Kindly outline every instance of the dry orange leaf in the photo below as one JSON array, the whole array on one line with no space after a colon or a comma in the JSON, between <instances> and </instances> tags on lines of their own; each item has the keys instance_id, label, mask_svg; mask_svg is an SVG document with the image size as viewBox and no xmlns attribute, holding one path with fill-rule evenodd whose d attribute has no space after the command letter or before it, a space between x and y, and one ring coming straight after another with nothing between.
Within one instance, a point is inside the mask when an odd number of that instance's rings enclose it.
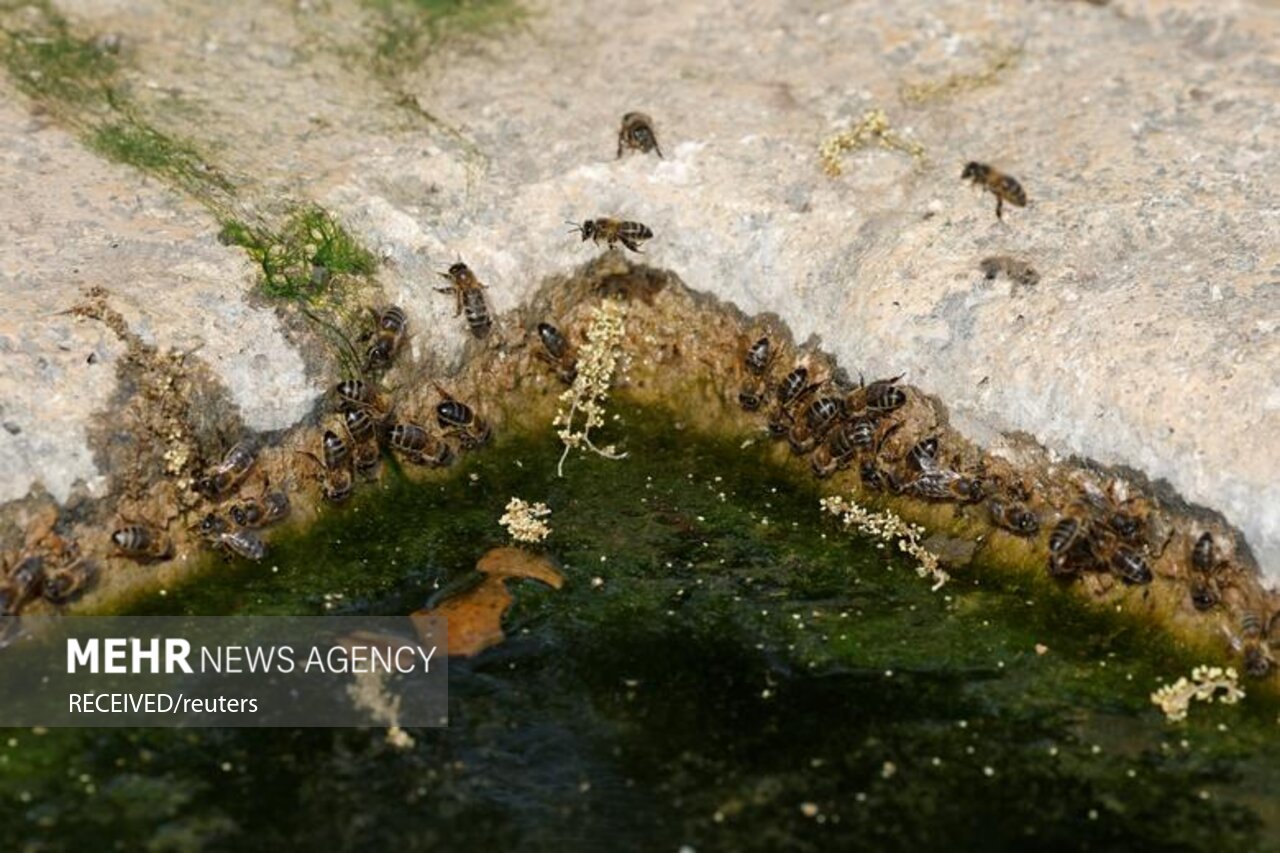
<instances>
[{"instance_id":1,"label":"dry orange leaf","mask_svg":"<svg viewBox=\"0 0 1280 853\"><path fill-rule=\"evenodd\" d=\"M505 637L501 624L503 616L514 600L505 585L506 578L529 578L538 580L558 590L563 584L564 578L547 559L519 548L501 547L487 552L477 563L477 570L486 576L482 582L464 593L443 602L437 607L417 611L415 615L439 616L448 619L447 652L449 656L470 657L501 642Z\"/></svg>"}]
</instances>

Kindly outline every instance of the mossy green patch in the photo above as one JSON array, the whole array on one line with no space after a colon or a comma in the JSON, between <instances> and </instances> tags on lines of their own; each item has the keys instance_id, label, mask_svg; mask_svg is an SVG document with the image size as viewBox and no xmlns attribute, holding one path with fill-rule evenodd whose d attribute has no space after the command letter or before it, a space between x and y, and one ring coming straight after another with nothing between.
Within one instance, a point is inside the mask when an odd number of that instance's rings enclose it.
<instances>
[{"instance_id":1,"label":"mossy green patch","mask_svg":"<svg viewBox=\"0 0 1280 853\"><path fill-rule=\"evenodd\" d=\"M954 582L934 593L901 555L848 535L819 511L820 485L774 463L766 443L692 434L665 410L637 407L621 396L608 430L631 452L622 462L580 455L556 478L559 447L552 431L501 437L494 446L468 456L444 479L414 484L389 473L347 507L326 509L314 527L275 538L263 565L217 561L193 582L131 605L134 613L406 613L465 578L483 552L506 541L497 518L512 495L552 506L546 550L568 578L563 590L516 582L505 643L475 658L451 662L450 729L413 731L414 748L393 751L375 731L237 730L16 733L16 744L0 749L0 840L55 850L91 843L106 830L132 847L159 846L171 837L220 848L427 849L468 844L535 850L598 849L602 842L628 849L822 850L827 849L1266 849L1280 839L1275 803L1263 794L1280 784L1275 704L1252 696L1239 706L1198 705L1186 723L1170 727L1146 698L1153 688L1199 662L1135 615L1095 609L1057 587L956 569Z\"/></svg>"},{"instance_id":2,"label":"mossy green patch","mask_svg":"<svg viewBox=\"0 0 1280 853\"><path fill-rule=\"evenodd\" d=\"M236 220L225 220L219 236L223 243L242 247L262 270L262 291L268 296L314 301L331 292L333 285L345 277L371 275L375 269L374 256L325 210L311 205L294 210L277 230Z\"/></svg>"},{"instance_id":3,"label":"mossy green patch","mask_svg":"<svg viewBox=\"0 0 1280 853\"><path fill-rule=\"evenodd\" d=\"M521 6L512 0L364 0L365 5L375 14L377 39L374 49L375 67L384 74L421 61L431 47L451 35L489 32L519 20L525 13Z\"/></svg>"},{"instance_id":4,"label":"mossy green patch","mask_svg":"<svg viewBox=\"0 0 1280 853\"><path fill-rule=\"evenodd\" d=\"M25 11L39 11L35 27L18 30L9 29L7 20L0 46L0 55L13 81L24 93L33 98L78 107L95 107L108 98L117 68L115 57L97 45L73 34L66 20L47 4L33 3L0 7L0 13L14 11L21 14Z\"/></svg>"},{"instance_id":5,"label":"mossy green patch","mask_svg":"<svg viewBox=\"0 0 1280 853\"><path fill-rule=\"evenodd\" d=\"M193 144L164 133L132 117L124 117L100 124L91 131L88 142L94 150L111 160L127 164L163 179L203 201L211 202L210 191L229 193L232 189L230 183L207 164Z\"/></svg>"}]
</instances>

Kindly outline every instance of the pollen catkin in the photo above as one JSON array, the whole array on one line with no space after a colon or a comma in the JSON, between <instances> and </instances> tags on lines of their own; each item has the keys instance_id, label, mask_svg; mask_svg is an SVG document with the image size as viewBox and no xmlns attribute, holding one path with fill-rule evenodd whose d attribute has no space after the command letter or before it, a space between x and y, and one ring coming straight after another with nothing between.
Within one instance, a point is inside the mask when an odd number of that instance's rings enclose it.
<instances>
[{"instance_id":1,"label":"pollen catkin","mask_svg":"<svg viewBox=\"0 0 1280 853\"><path fill-rule=\"evenodd\" d=\"M820 500L823 510L838 517L846 528L852 527L862 534L888 542L896 540L898 549L917 561L916 571L919 576L932 581L932 590L936 591L946 584L950 576L940 565L938 557L919 543L924 528L908 523L889 510L877 512L866 509L852 500L838 496L830 496Z\"/></svg>"},{"instance_id":2,"label":"pollen catkin","mask_svg":"<svg viewBox=\"0 0 1280 853\"><path fill-rule=\"evenodd\" d=\"M606 300L594 310L586 335L586 342L579 348L578 371L573 383L560 397L560 407L553 421L564 449L557 468L557 475L563 478L563 466L570 450L581 446L607 459L622 459L628 454L618 452L612 445L598 447L592 443L589 432L605 423L605 405L622 356L621 343L625 333L625 307L615 300Z\"/></svg>"}]
</instances>

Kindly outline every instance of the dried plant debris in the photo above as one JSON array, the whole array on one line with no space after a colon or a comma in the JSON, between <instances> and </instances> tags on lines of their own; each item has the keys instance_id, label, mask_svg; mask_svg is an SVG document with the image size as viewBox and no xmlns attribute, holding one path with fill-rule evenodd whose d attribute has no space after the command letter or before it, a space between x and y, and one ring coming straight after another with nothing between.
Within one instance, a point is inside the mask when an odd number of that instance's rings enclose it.
<instances>
[{"instance_id":1,"label":"dried plant debris","mask_svg":"<svg viewBox=\"0 0 1280 853\"><path fill-rule=\"evenodd\" d=\"M938 590L948 582L950 575L942 568L938 557L920 543L925 530L920 526L908 524L890 510L873 511L861 506L852 499L838 496L830 496L819 502L824 511L838 517L844 527L853 529L866 536L886 542L896 542L898 550L917 561L916 571L921 577L931 581L931 589Z\"/></svg>"},{"instance_id":2,"label":"dried plant debris","mask_svg":"<svg viewBox=\"0 0 1280 853\"><path fill-rule=\"evenodd\" d=\"M505 507L505 512L499 519L499 524L507 529L510 536L517 542L536 543L543 541L550 535L551 529L544 519L550 515L551 511L544 502L530 503L513 496Z\"/></svg>"},{"instance_id":3,"label":"dried plant debris","mask_svg":"<svg viewBox=\"0 0 1280 853\"><path fill-rule=\"evenodd\" d=\"M196 499L188 493L208 458L218 458L227 443L223 437L239 435L244 429L233 407L209 370L188 351L162 350L145 342L131 330L122 315L108 304L109 292L98 285L87 289L83 299L70 309L70 314L103 322L127 346L118 367L120 412L108 416L108 422L98 429L97 448L108 458L104 469L113 473L122 494L140 501L154 495L156 484L169 482L180 504L174 511L192 506Z\"/></svg>"},{"instance_id":4,"label":"dried plant debris","mask_svg":"<svg viewBox=\"0 0 1280 853\"><path fill-rule=\"evenodd\" d=\"M832 178L843 174L842 159L844 154L876 144L885 149L905 153L922 166L926 159L926 148L919 143L905 138L894 131L883 109L875 108L867 111L853 127L835 134L822 142L819 153L824 172Z\"/></svg>"},{"instance_id":5,"label":"dried plant debris","mask_svg":"<svg viewBox=\"0 0 1280 853\"><path fill-rule=\"evenodd\" d=\"M1238 676L1235 668L1201 665L1193 670L1190 679L1182 677L1172 684L1162 686L1151 695L1151 701L1161 709L1169 722L1178 722L1186 719L1192 701L1197 700L1211 703L1216 700L1222 704L1235 704L1244 698L1246 693L1238 684Z\"/></svg>"},{"instance_id":6,"label":"dried plant debris","mask_svg":"<svg viewBox=\"0 0 1280 853\"><path fill-rule=\"evenodd\" d=\"M999 45L986 48L984 66L978 71L953 73L940 79L914 82L903 85L899 94L905 103L916 105L950 98L965 93L994 85L1002 74L1014 67L1022 55L1022 48L1010 45Z\"/></svg>"},{"instance_id":7,"label":"dried plant debris","mask_svg":"<svg viewBox=\"0 0 1280 853\"><path fill-rule=\"evenodd\" d=\"M627 455L611 445L597 447L591 440L591 431L605 425L605 406L623 354L621 344L625 334L625 308L619 301L605 300L594 311L586 335L586 341L578 350L577 374L571 385L560 397L561 405L553 422L564 448L557 470L558 475L563 477L563 465L570 451L575 448L584 448L605 458L620 459Z\"/></svg>"}]
</instances>

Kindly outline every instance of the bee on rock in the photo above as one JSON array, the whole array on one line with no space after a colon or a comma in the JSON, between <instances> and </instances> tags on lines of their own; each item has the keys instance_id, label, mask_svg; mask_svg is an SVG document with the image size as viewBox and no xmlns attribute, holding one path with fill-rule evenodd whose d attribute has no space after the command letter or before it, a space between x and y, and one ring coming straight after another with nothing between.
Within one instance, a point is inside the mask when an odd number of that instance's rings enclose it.
<instances>
[{"instance_id":1,"label":"bee on rock","mask_svg":"<svg viewBox=\"0 0 1280 853\"><path fill-rule=\"evenodd\" d=\"M1013 178L988 165L971 161L965 167L962 173L962 179L969 180L994 194L997 199L996 213L998 219L1002 219L1003 204L1007 202L1018 207L1025 207L1027 203L1027 196L1019 182Z\"/></svg>"},{"instance_id":2,"label":"bee on rock","mask_svg":"<svg viewBox=\"0 0 1280 853\"><path fill-rule=\"evenodd\" d=\"M554 369L558 378L565 384L572 384L577 375L577 367L576 350L564 335L553 325L543 322L537 328L541 348L535 355Z\"/></svg>"},{"instance_id":3,"label":"bee on rock","mask_svg":"<svg viewBox=\"0 0 1280 853\"><path fill-rule=\"evenodd\" d=\"M442 430L458 437L463 448L472 449L484 444L490 438L491 430L487 423L479 417L471 407L457 400L437 384L436 388L443 400L436 406L437 422Z\"/></svg>"},{"instance_id":4,"label":"bee on rock","mask_svg":"<svg viewBox=\"0 0 1280 853\"><path fill-rule=\"evenodd\" d=\"M195 491L209 499L218 500L224 497L243 481L253 467L256 461L256 454L251 444L243 441L233 446L225 455L222 461L207 475L197 480L192 487Z\"/></svg>"},{"instance_id":5,"label":"bee on rock","mask_svg":"<svg viewBox=\"0 0 1280 853\"><path fill-rule=\"evenodd\" d=\"M621 158L625 150L636 150L646 153L654 151L662 158L662 153L657 141L652 121L649 116L639 112L629 112L623 116L618 138L617 158Z\"/></svg>"},{"instance_id":6,"label":"bee on rock","mask_svg":"<svg viewBox=\"0 0 1280 853\"><path fill-rule=\"evenodd\" d=\"M396 306L390 306L377 315L377 323L373 335L374 341L367 351L365 371L385 369L389 366L402 345L407 327L407 318L402 309Z\"/></svg>"},{"instance_id":7,"label":"bee on rock","mask_svg":"<svg viewBox=\"0 0 1280 853\"><path fill-rule=\"evenodd\" d=\"M448 271L437 274L451 283L448 288L437 288L437 292L454 294L456 301L455 317L465 313L467 325L474 337L484 339L492 329L492 321L487 303L483 293L484 286L465 263L459 261L451 266Z\"/></svg>"}]
</instances>

